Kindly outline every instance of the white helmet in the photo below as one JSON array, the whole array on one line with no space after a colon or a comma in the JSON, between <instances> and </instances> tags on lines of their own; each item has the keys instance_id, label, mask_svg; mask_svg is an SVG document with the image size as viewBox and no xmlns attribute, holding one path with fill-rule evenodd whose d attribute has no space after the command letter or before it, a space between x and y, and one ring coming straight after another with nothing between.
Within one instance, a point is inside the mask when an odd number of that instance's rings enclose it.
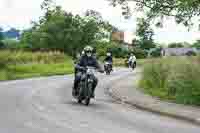
<instances>
[{"instance_id":1,"label":"white helmet","mask_svg":"<svg viewBox=\"0 0 200 133\"><path fill-rule=\"evenodd\" d=\"M90 52L94 51L92 50L94 49L90 46L86 46L84 49L85 53Z\"/></svg>"},{"instance_id":2,"label":"white helmet","mask_svg":"<svg viewBox=\"0 0 200 133\"><path fill-rule=\"evenodd\" d=\"M92 55L93 49L91 46L86 46L84 49L85 54L89 57L93 56Z\"/></svg>"},{"instance_id":3,"label":"white helmet","mask_svg":"<svg viewBox=\"0 0 200 133\"><path fill-rule=\"evenodd\" d=\"M110 56L111 56L111 53L109 52L105 55Z\"/></svg>"}]
</instances>

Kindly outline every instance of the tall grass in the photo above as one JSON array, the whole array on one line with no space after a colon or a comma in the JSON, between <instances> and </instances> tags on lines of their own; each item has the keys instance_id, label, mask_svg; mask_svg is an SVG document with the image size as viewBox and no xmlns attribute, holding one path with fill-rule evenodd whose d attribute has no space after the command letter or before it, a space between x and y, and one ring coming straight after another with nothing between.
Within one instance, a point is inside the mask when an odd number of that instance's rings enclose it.
<instances>
[{"instance_id":1,"label":"tall grass","mask_svg":"<svg viewBox=\"0 0 200 133\"><path fill-rule=\"evenodd\" d=\"M4 64L19 64L36 63L41 63L45 64L54 63L60 63L64 62L64 61L69 59L69 57L65 55L65 54L58 51L42 52L32 52L20 51L16 51L2 50L4 51L0 51L0 62Z\"/></svg>"},{"instance_id":2,"label":"tall grass","mask_svg":"<svg viewBox=\"0 0 200 133\"><path fill-rule=\"evenodd\" d=\"M200 105L200 68L199 70L200 64L200 57L169 57L171 58L166 58L154 61L152 59L152 62L147 64L144 66L142 78L140 82L140 87L145 89L144 90L154 96L158 96L160 98L165 99L172 100L178 103L187 104Z\"/></svg>"},{"instance_id":3,"label":"tall grass","mask_svg":"<svg viewBox=\"0 0 200 133\"><path fill-rule=\"evenodd\" d=\"M71 58L72 57L67 56L63 53L58 51L44 52L37 52L17 51L11 51L7 50L5 51L0 51L0 80L8 80L26 78L31 77L44 76L53 75L64 74L68 74L73 72L73 62Z\"/></svg>"}]
</instances>

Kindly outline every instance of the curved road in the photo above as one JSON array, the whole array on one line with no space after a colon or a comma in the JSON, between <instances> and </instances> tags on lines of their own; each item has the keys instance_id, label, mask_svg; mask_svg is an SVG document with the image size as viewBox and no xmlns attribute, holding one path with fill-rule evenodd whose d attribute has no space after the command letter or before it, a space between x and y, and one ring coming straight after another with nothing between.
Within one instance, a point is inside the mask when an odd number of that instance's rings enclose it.
<instances>
[{"instance_id":1,"label":"curved road","mask_svg":"<svg viewBox=\"0 0 200 133\"><path fill-rule=\"evenodd\" d=\"M73 78L72 76L55 76L46 78L42 78L23 80L4 82L0 82L0 133L200 133L200 127L181 121L157 115L124 105L114 102L106 93L106 88L119 78L123 78L134 75L134 73L127 69L121 69L116 71L109 76L106 76L102 74L97 74L100 81L96 91L96 99L91 101L91 105L88 107L77 103L71 96L71 90Z\"/></svg>"}]
</instances>

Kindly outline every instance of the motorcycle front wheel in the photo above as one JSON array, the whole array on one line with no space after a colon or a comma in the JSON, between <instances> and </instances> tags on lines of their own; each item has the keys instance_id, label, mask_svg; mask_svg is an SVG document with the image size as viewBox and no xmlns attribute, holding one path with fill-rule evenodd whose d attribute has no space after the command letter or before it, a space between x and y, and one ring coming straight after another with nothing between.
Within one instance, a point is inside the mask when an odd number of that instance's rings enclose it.
<instances>
[{"instance_id":1,"label":"motorcycle front wheel","mask_svg":"<svg viewBox=\"0 0 200 133\"><path fill-rule=\"evenodd\" d=\"M90 103L90 98L87 98L85 101L85 105L88 106Z\"/></svg>"}]
</instances>

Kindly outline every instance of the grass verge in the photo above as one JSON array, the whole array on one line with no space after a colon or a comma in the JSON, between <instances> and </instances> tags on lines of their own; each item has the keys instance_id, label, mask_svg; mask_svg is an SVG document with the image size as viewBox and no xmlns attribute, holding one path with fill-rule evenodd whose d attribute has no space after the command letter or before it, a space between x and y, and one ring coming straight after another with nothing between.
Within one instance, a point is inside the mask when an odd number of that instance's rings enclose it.
<instances>
[{"instance_id":1,"label":"grass verge","mask_svg":"<svg viewBox=\"0 0 200 133\"><path fill-rule=\"evenodd\" d=\"M200 57L172 57L170 58L160 59L154 60L144 65L142 78L139 84L141 89L142 88L147 93L153 96L159 97L160 99L174 101L174 102L182 104L196 105L200 105L200 73L199 65L200 67Z\"/></svg>"},{"instance_id":2,"label":"grass verge","mask_svg":"<svg viewBox=\"0 0 200 133\"><path fill-rule=\"evenodd\" d=\"M31 53L33 52L13 51L15 52L7 51L1 51L0 54L0 60L2 57L2 59L0 63L0 81L9 80L22 79L27 78L44 76L59 75L69 74L73 73L73 62L71 58L62 53L56 52L39 52Z\"/></svg>"}]
</instances>

